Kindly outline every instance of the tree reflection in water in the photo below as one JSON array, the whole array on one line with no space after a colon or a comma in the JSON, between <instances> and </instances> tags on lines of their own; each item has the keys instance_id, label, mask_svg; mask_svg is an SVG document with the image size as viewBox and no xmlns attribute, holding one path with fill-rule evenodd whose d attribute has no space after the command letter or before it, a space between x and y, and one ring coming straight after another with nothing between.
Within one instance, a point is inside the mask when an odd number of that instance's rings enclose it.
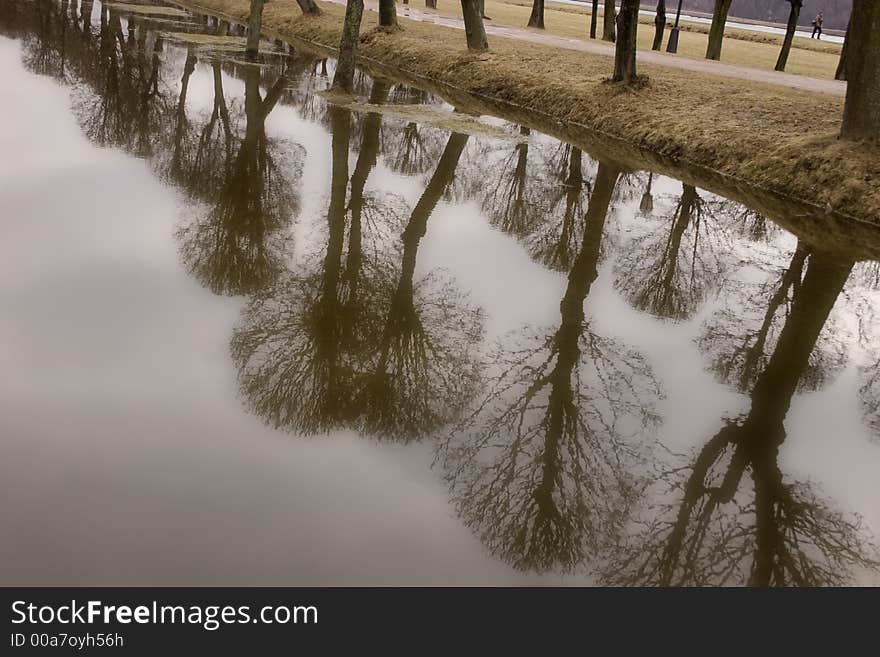
<instances>
[{"instance_id":1,"label":"tree reflection in water","mask_svg":"<svg viewBox=\"0 0 880 657\"><path fill-rule=\"evenodd\" d=\"M290 223L297 206L294 179L299 179L303 149L288 143L282 148L266 135L265 120L275 106L286 85L285 75L279 75L263 98L260 91L261 73L257 66L245 66L244 134L236 146L229 110L225 101L219 64L214 63L214 101L212 111L195 143L189 147L189 162L181 163L182 144L175 143L168 175L183 182L194 204L191 209L193 215L178 232L182 257L190 272L207 287L218 294L250 294L270 284L280 274L288 236L281 230ZM182 139L187 133L179 127L174 134ZM186 98L180 97L178 108L183 106Z\"/></svg>"},{"instance_id":2,"label":"tree reflection in water","mask_svg":"<svg viewBox=\"0 0 880 657\"><path fill-rule=\"evenodd\" d=\"M699 349L710 356L710 367L722 382L732 385L741 392L749 392L768 363L786 320L790 317L794 303L802 290L804 273L810 256L806 245L798 244L787 266L765 283L737 283L731 280L725 283L725 292L722 296L722 307L706 323L698 341ZM804 390L818 390L843 368L847 360L845 330L836 323L832 313L820 334L799 379L799 387Z\"/></svg>"},{"instance_id":3,"label":"tree reflection in water","mask_svg":"<svg viewBox=\"0 0 880 657\"><path fill-rule=\"evenodd\" d=\"M636 531L611 551L603 581L613 585L707 585L746 584L760 586L798 586L838 585L848 582L854 569L879 567L875 546L871 545L858 517L842 513L820 496L810 482L788 481L779 467L779 450L786 437L784 422L794 395L827 318L852 269L853 262L840 262L818 251L810 251L803 281L772 353L758 375L751 394L751 409L742 419L730 420L696 453L690 463L658 466L654 483L656 498L634 524Z\"/></svg>"},{"instance_id":4,"label":"tree reflection in water","mask_svg":"<svg viewBox=\"0 0 880 657\"><path fill-rule=\"evenodd\" d=\"M706 210L706 204L693 186L685 184L673 214L666 223L663 230L653 230L633 239L621 253L615 268L615 286L635 308L660 318L685 321L692 316L718 278L724 267L716 248L722 230Z\"/></svg>"},{"instance_id":5,"label":"tree reflection in water","mask_svg":"<svg viewBox=\"0 0 880 657\"><path fill-rule=\"evenodd\" d=\"M308 434L347 426L384 439L411 440L451 420L473 392L476 380L476 351L482 335L482 312L470 306L449 278L436 271L416 280L417 253L429 219L451 181L467 136L452 134L433 175L404 228L400 245L392 245L386 233L399 225L400 200L363 194L367 176L378 158L381 115L369 114L364 122L361 148L351 181L351 197L346 205L351 118L348 109L331 107L332 169L326 252L322 260L306 264L288 273L276 285L251 299L232 341L232 355L239 369L242 392L255 411L273 425ZM377 81L370 95L373 103L382 102L388 87ZM362 211L373 208L375 220L362 222Z\"/></svg>"},{"instance_id":6,"label":"tree reflection in water","mask_svg":"<svg viewBox=\"0 0 880 657\"><path fill-rule=\"evenodd\" d=\"M639 437L658 420L652 408L659 391L644 358L617 341L594 333L583 309L596 275L605 219L620 172L615 166L601 162L588 207L582 243L573 264L560 308L561 322L555 330L541 331L520 330L501 341L490 355L488 367L492 377L473 411L441 445L439 455L459 514L493 554L521 570L571 570L589 558L615 532L636 492L636 482L628 464L639 452Z\"/></svg>"}]
</instances>

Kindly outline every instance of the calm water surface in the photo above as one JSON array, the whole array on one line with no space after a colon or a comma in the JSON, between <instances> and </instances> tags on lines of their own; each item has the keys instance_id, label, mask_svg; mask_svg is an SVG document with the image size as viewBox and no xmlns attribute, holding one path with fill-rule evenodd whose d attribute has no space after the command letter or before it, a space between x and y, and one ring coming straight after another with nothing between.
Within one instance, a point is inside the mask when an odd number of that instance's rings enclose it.
<instances>
[{"instance_id":1,"label":"calm water surface","mask_svg":"<svg viewBox=\"0 0 880 657\"><path fill-rule=\"evenodd\" d=\"M880 529L880 266L789 234L756 211L679 181L607 160L498 118L463 116L439 98L391 80L360 77L355 105L332 105L322 96L334 62L269 43L256 66L233 47L188 43L182 33L233 34L237 28L193 16L149 17L103 8L100 2L3 0L0 9L0 437L1 583L6 584L745 584L878 583L876 535Z\"/></svg>"}]
</instances>

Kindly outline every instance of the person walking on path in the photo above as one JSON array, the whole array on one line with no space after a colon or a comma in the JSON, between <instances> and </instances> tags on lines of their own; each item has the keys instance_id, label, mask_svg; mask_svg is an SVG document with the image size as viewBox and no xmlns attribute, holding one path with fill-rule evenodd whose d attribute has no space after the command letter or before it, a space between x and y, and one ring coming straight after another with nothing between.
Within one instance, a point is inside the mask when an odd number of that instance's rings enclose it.
<instances>
[{"instance_id":1,"label":"person walking on path","mask_svg":"<svg viewBox=\"0 0 880 657\"><path fill-rule=\"evenodd\" d=\"M816 38L821 40L822 32L822 28L824 20L823 12L819 12L815 18L812 22L813 30L811 38Z\"/></svg>"}]
</instances>

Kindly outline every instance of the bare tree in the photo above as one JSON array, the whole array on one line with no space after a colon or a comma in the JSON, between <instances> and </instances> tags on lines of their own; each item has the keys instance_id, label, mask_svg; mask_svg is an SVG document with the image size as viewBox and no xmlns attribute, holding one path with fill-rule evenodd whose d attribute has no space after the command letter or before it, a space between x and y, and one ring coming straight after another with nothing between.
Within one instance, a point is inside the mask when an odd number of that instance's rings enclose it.
<instances>
[{"instance_id":1,"label":"bare tree","mask_svg":"<svg viewBox=\"0 0 880 657\"><path fill-rule=\"evenodd\" d=\"M720 60L726 23L732 0L715 0L715 4L710 29L706 54L706 59L716 60Z\"/></svg>"},{"instance_id":2,"label":"bare tree","mask_svg":"<svg viewBox=\"0 0 880 657\"><path fill-rule=\"evenodd\" d=\"M599 4L599 0L592 0L591 14L590 25L590 38L595 39L597 35L598 11Z\"/></svg>"},{"instance_id":3,"label":"bare tree","mask_svg":"<svg viewBox=\"0 0 880 657\"><path fill-rule=\"evenodd\" d=\"M616 9L615 0L604 0L603 25L603 40L613 42L616 40L616 33L615 29L616 17Z\"/></svg>"},{"instance_id":4,"label":"bare tree","mask_svg":"<svg viewBox=\"0 0 880 657\"><path fill-rule=\"evenodd\" d=\"M853 9L849 33L846 65L847 93L841 135L846 138L876 141L880 140L880 37L880 4L871 0L854 0Z\"/></svg>"},{"instance_id":5,"label":"bare tree","mask_svg":"<svg viewBox=\"0 0 880 657\"><path fill-rule=\"evenodd\" d=\"M483 21L483 13L480 4L477 0L461 0L462 11L465 27L465 32L468 49L472 51L484 51L488 49L488 42Z\"/></svg>"},{"instance_id":6,"label":"bare tree","mask_svg":"<svg viewBox=\"0 0 880 657\"><path fill-rule=\"evenodd\" d=\"M654 502L633 524L634 531L620 544L611 548L603 577L605 584L679 586L741 584L756 586L810 586L846 584L855 568L878 568L877 552L856 516L844 514L816 494L808 483L787 481L778 464L779 449L786 437L784 420L819 333L851 270L852 263L838 262L822 253L813 253L800 293L773 353L754 386L749 413L741 420L729 421L695 456L689 465L658 468ZM751 489L743 482L750 473Z\"/></svg>"},{"instance_id":7,"label":"bare tree","mask_svg":"<svg viewBox=\"0 0 880 657\"><path fill-rule=\"evenodd\" d=\"M629 84L635 81L637 77L636 70L636 57L638 20L640 4L639 0L622 0L620 11L617 18L617 39L615 49L615 63L612 81Z\"/></svg>"},{"instance_id":8,"label":"bare tree","mask_svg":"<svg viewBox=\"0 0 880 657\"><path fill-rule=\"evenodd\" d=\"M310 15L314 16L319 15L322 13L315 0L297 0L297 4L298 4L301 10L304 15Z\"/></svg>"},{"instance_id":9,"label":"bare tree","mask_svg":"<svg viewBox=\"0 0 880 657\"><path fill-rule=\"evenodd\" d=\"M356 52L364 6L363 0L347 0L346 9L339 49L336 69L333 80L332 86L346 93L351 93L353 89L353 83L356 59Z\"/></svg>"},{"instance_id":10,"label":"bare tree","mask_svg":"<svg viewBox=\"0 0 880 657\"><path fill-rule=\"evenodd\" d=\"M533 0L532 8L529 20L527 25L530 27L544 29L544 0Z\"/></svg>"},{"instance_id":11,"label":"bare tree","mask_svg":"<svg viewBox=\"0 0 880 657\"><path fill-rule=\"evenodd\" d=\"M482 335L482 312L470 306L451 280L436 271L416 281L415 274L419 247L427 228L428 221L453 178L458 162L467 140L467 135L452 133L433 174L415 207L401 236L402 250L396 287L387 305L384 323L359 401L363 415L362 429L370 435L397 440L413 440L431 432L456 419L475 392L479 376L476 354Z\"/></svg>"},{"instance_id":12,"label":"bare tree","mask_svg":"<svg viewBox=\"0 0 880 657\"><path fill-rule=\"evenodd\" d=\"M720 380L734 386L741 392L750 392L769 361L802 288L804 272L808 262L809 249L800 243L794 252L788 265L765 284L736 284L730 281L723 296L724 304L706 323L697 343L702 351L710 356L712 369ZM840 336L845 331L831 317L827 320L803 370L798 385L803 390L818 390L846 365L848 351Z\"/></svg>"},{"instance_id":13,"label":"bare tree","mask_svg":"<svg viewBox=\"0 0 880 657\"><path fill-rule=\"evenodd\" d=\"M683 185L683 191L673 214L667 221L665 230L647 233L635 239L618 260L615 269L615 287L622 292L633 306L658 317L679 320L687 319L693 314L717 279L723 265L712 241L720 230L705 211L705 204L695 188L689 185Z\"/></svg>"},{"instance_id":14,"label":"bare tree","mask_svg":"<svg viewBox=\"0 0 880 657\"><path fill-rule=\"evenodd\" d=\"M487 213L491 222L503 231L520 237L528 234L541 219L540 209L530 193L530 181L528 176L529 142L525 140L517 143L511 153L496 170L497 174L488 186L483 178L475 179L474 182L482 196L481 204L483 211ZM529 136L529 129L523 126L519 130L524 137Z\"/></svg>"},{"instance_id":15,"label":"bare tree","mask_svg":"<svg viewBox=\"0 0 880 657\"><path fill-rule=\"evenodd\" d=\"M849 46L849 40L852 22L851 19L848 23L839 61L835 74L835 79L844 81L847 80L846 69L847 71L847 54Z\"/></svg>"},{"instance_id":16,"label":"bare tree","mask_svg":"<svg viewBox=\"0 0 880 657\"><path fill-rule=\"evenodd\" d=\"M265 130L265 120L276 104L286 84L285 78L280 75L263 99L260 93L260 67L245 67L245 102L246 126L236 154L231 149L229 119L216 68L214 108L197 147L195 161L177 175L178 180L197 203L193 207L195 216L178 231L181 253L188 270L207 287L217 294L252 294L272 284L282 270L282 259L287 249L287 240L282 230L291 220L297 204L291 173L298 177L300 162L288 160L279 165L277 153ZM302 153L296 147L283 150L287 157L301 158ZM222 130L214 130L219 116ZM208 169L212 171L205 179L201 173ZM217 187L213 187L208 181L216 181ZM204 202L209 204L203 213ZM220 171L221 179L214 178ZM213 141L215 134L220 142Z\"/></svg>"},{"instance_id":17,"label":"bare tree","mask_svg":"<svg viewBox=\"0 0 880 657\"><path fill-rule=\"evenodd\" d=\"M533 224L529 233L524 239L527 248L531 256L545 266L558 271L569 271L581 245L586 224L583 210L586 199L590 191L590 186L586 184L583 171L583 157L580 149L565 144L562 149L563 175L560 184L554 186L542 218Z\"/></svg>"},{"instance_id":18,"label":"bare tree","mask_svg":"<svg viewBox=\"0 0 880 657\"><path fill-rule=\"evenodd\" d=\"M790 51L797 27L799 17L803 4L803 0L787 0L790 4L790 12L788 20L786 32L783 43L775 68L778 71L784 71L786 66Z\"/></svg>"},{"instance_id":19,"label":"bare tree","mask_svg":"<svg viewBox=\"0 0 880 657\"><path fill-rule=\"evenodd\" d=\"M620 343L595 334L585 316L584 303L597 276L597 264L605 219L619 170L601 163L587 213L587 227L560 305L561 320L557 329L516 331L497 344L489 359L490 380L474 410L441 444L439 453L459 514L493 554L521 570L571 570L579 566L612 537L634 495L635 482L627 466L638 457L640 436L657 418L651 406L659 391L643 358Z\"/></svg>"},{"instance_id":20,"label":"bare tree","mask_svg":"<svg viewBox=\"0 0 880 657\"><path fill-rule=\"evenodd\" d=\"M246 54L249 59L257 58L261 34L262 16L264 0L250 0L250 8L248 24L246 48Z\"/></svg>"},{"instance_id":21,"label":"bare tree","mask_svg":"<svg viewBox=\"0 0 880 657\"><path fill-rule=\"evenodd\" d=\"M243 396L252 410L271 425L306 434L321 432L349 424L355 412L352 405L368 353L370 337L379 330L379 319L372 299L364 301L363 294L380 295L385 288L375 275L369 284L363 284L364 268L371 264L358 241L364 239L363 231L350 233L346 258L347 193L349 170L350 111L331 105L332 161L331 188L327 216L327 242L323 257L304 260L293 270L284 273L272 287L252 296L231 341L231 353L239 372L239 382ZM346 268L358 265L356 272Z\"/></svg>"},{"instance_id":22,"label":"bare tree","mask_svg":"<svg viewBox=\"0 0 880 657\"><path fill-rule=\"evenodd\" d=\"M655 34L652 46L652 50L659 51L661 48L667 22L665 0L658 0L656 10L654 22L655 26Z\"/></svg>"},{"instance_id":23,"label":"bare tree","mask_svg":"<svg viewBox=\"0 0 880 657\"><path fill-rule=\"evenodd\" d=\"M379 26L387 30L394 30L399 29L396 10L396 0L379 0Z\"/></svg>"}]
</instances>

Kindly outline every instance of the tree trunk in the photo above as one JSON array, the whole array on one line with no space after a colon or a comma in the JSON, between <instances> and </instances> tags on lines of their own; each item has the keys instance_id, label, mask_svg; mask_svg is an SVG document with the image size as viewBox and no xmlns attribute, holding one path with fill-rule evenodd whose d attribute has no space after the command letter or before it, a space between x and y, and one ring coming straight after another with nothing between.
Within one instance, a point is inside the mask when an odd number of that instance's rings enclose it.
<instances>
[{"instance_id":1,"label":"tree trunk","mask_svg":"<svg viewBox=\"0 0 880 657\"><path fill-rule=\"evenodd\" d=\"M248 29L246 51L246 56L251 59L256 57L258 53L261 30L262 15L264 0L250 0L250 12L248 24Z\"/></svg>"},{"instance_id":2,"label":"tree trunk","mask_svg":"<svg viewBox=\"0 0 880 657\"><path fill-rule=\"evenodd\" d=\"M398 25L397 21L396 6L395 0L379 0L379 24L381 27L392 28L396 28Z\"/></svg>"},{"instance_id":3,"label":"tree trunk","mask_svg":"<svg viewBox=\"0 0 880 657\"><path fill-rule=\"evenodd\" d=\"M791 5L786 34L784 40L782 48L775 67L775 71L784 71L786 66L798 22L799 15L802 7L803 0L789 0Z\"/></svg>"},{"instance_id":4,"label":"tree trunk","mask_svg":"<svg viewBox=\"0 0 880 657\"><path fill-rule=\"evenodd\" d=\"M654 22L655 24L655 34L652 49L658 52L661 48L667 20L666 19L665 0L658 0Z\"/></svg>"},{"instance_id":5,"label":"tree trunk","mask_svg":"<svg viewBox=\"0 0 880 657\"><path fill-rule=\"evenodd\" d=\"M363 0L347 0L347 2L336 70L334 76L332 86L350 94L353 88L353 79L355 66L356 50L364 7Z\"/></svg>"},{"instance_id":6,"label":"tree trunk","mask_svg":"<svg viewBox=\"0 0 880 657\"><path fill-rule=\"evenodd\" d=\"M847 53L846 72L848 86L841 135L846 138L880 141L880 37L880 4L874 0L854 0L849 39L851 43Z\"/></svg>"},{"instance_id":7,"label":"tree trunk","mask_svg":"<svg viewBox=\"0 0 880 657\"><path fill-rule=\"evenodd\" d=\"M616 14L615 0L605 0L603 20L603 40L611 42L614 42L616 38L615 24Z\"/></svg>"},{"instance_id":8,"label":"tree trunk","mask_svg":"<svg viewBox=\"0 0 880 657\"><path fill-rule=\"evenodd\" d=\"M301 10L304 15L319 15L322 13L320 9L314 0L296 0Z\"/></svg>"},{"instance_id":9,"label":"tree trunk","mask_svg":"<svg viewBox=\"0 0 880 657\"><path fill-rule=\"evenodd\" d=\"M533 4L531 14L528 23L528 27L532 27L544 29L544 0L533 0Z\"/></svg>"},{"instance_id":10,"label":"tree trunk","mask_svg":"<svg viewBox=\"0 0 880 657\"><path fill-rule=\"evenodd\" d=\"M590 27L590 38L595 39L597 34L598 12L598 8L599 0L592 0L591 16Z\"/></svg>"},{"instance_id":11,"label":"tree trunk","mask_svg":"<svg viewBox=\"0 0 880 657\"><path fill-rule=\"evenodd\" d=\"M478 0L461 0L468 49L474 51L483 51L488 49L488 43Z\"/></svg>"},{"instance_id":12,"label":"tree trunk","mask_svg":"<svg viewBox=\"0 0 880 657\"><path fill-rule=\"evenodd\" d=\"M632 83L636 77L637 30L640 4L640 0L622 0L620 11L617 20L617 39L615 51L615 67L612 82Z\"/></svg>"},{"instance_id":13,"label":"tree trunk","mask_svg":"<svg viewBox=\"0 0 880 657\"><path fill-rule=\"evenodd\" d=\"M848 52L849 37L851 29L851 19L847 27L846 34L837 70L836 69L835 79L844 81L847 80L846 70L847 50Z\"/></svg>"},{"instance_id":14,"label":"tree trunk","mask_svg":"<svg viewBox=\"0 0 880 657\"><path fill-rule=\"evenodd\" d=\"M720 60L726 21L732 0L715 0L715 6L710 30L706 56L707 59Z\"/></svg>"}]
</instances>

